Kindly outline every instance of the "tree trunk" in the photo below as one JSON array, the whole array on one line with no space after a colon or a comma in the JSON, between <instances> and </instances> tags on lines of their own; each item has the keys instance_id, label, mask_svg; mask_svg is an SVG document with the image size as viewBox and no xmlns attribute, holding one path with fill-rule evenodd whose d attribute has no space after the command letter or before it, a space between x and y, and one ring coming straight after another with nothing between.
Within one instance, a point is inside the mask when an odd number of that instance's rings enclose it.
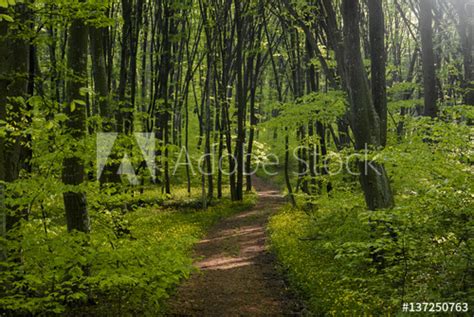
<instances>
[{"instance_id":1,"label":"tree trunk","mask_svg":"<svg viewBox=\"0 0 474 317\"><path fill-rule=\"evenodd\" d=\"M433 10L434 0L420 0L420 28L422 48L423 80L424 78L424 115L432 118L436 117L438 112L437 103L436 76L435 69L435 58L433 44L433 30L432 26L433 16Z\"/></svg>"},{"instance_id":2,"label":"tree trunk","mask_svg":"<svg viewBox=\"0 0 474 317\"><path fill-rule=\"evenodd\" d=\"M248 144L246 160L246 191L251 193L252 189L252 161L253 147L255 136L255 126L257 125L256 108L255 106L256 102L256 93L257 85L256 81L258 80L259 73L259 69L256 69L254 75L252 79L250 97L250 127Z\"/></svg>"},{"instance_id":3,"label":"tree trunk","mask_svg":"<svg viewBox=\"0 0 474 317\"><path fill-rule=\"evenodd\" d=\"M87 71L87 60L88 32L87 28L82 20L76 18L73 20L69 29L69 38L67 54L68 58L67 65L72 74L67 79L66 97L67 105L65 111L68 116L67 126L76 143L72 145L72 153L79 151L77 144L80 143L85 136L86 130L86 119L85 98L80 91L86 85ZM90 222L85 193L81 192L70 192L64 193L64 200L68 232L75 230L88 233L90 230ZM72 156L65 158L63 164L62 180L65 185L78 186L82 184L84 180L84 164L79 156L72 154Z\"/></svg>"},{"instance_id":4,"label":"tree trunk","mask_svg":"<svg viewBox=\"0 0 474 317\"><path fill-rule=\"evenodd\" d=\"M244 24L241 10L243 4L236 0L235 3L235 15L237 35L236 60L235 64L237 77L236 99L237 113L237 138L236 142L235 155L237 163L237 173L236 192L235 199L238 201L243 199L244 159L245 127L246 101L244 88L243 69L243 57L244 29L243 31Z\"/></svg>"},{"instance_id":5,"label":"tree trunk","mask_svg":"<svg viewBox=\"0 0 474 317\"><path fill-rule=\"evenodd\" d=\"M285 181L288 192L288 196L291 203L293 207L296 207L296 202L293 191L290 178L289 171L289 155L290 157L289 141L288 128L285 128L285 177Z\"/></svg>"},{"instance_id":6,"label":"tree trunk","mask_svg":"<svg viewBox=\"0 0 474 317\"><path fill-rule=\"evenodd\" d=\"M385 40L385 22L382 2L379 0L368 0L369 15L370 42L372 85L372 95L375 108L380 120L380 133L381 145L385 147L387 140L387 103L386 80L386 65Z\"/></svg>"},{"instance_id":7,"label":"tree trunk","mask_svg":"<svg viewBox=\"0 0 474 317\"><path fill-rule=\"evenodd\" d=\"M21 130L25 127L18 126L18 121L21 122L18 118L22 118L22 103L14 99L21 97L27 99L29 78L28 77L30 65L30 47L28 41L19 37L16 31L9 29L10 22L6 22L4 18L0 23L0 70L0 127L3 128L5 123L17 128ZM4 183L12 182L18 179L22 163L22 158L21 154L26 150L23 138L19 136L14 136L7 132L5 137L0 137L0 236L5 238L7 233L17 222L21 216L16 214L12 216L7 216L7 210L9 207L4 204ZM24 19L26 14L23 5L18 4L15 12L19 14L20 19ZM0 254L0 261L6 253L3 249ZM5 9L0 9L0 14L8 14ZM16 118L18 119L12 120L8 118ZM8 104L11 108L7 109Z\"/></svg>"},{"instance_id":8,"label":"tree trunk","mask_svg":"<svg viewBox=\"0 0 474 317\"><path fill-rule=\"evenodd\" d=\"M124 22L122 30L121 47L120 70L118 92L118 100L119 108L117 111L118 132L123 133L128 133L129 128L131 125L131 120L130 115L132 114L124 110L130 107L130 102L127 97L127 85L129 81L129 73L131 54L131 48L130 46L132 34L132 0L122 0L122 17Z\"/></svg>"},{"instance_id":9,"label":"tree trunk","mask_svg":"<svg viewBox=\"0 0 474 317\"><path fill-rule=\"evenodd\" d=\"M140 31L143 23L142 19L143 9L143 4L144 0L138 0L134 5L133 15L132 22L132 30L130 38L130 103L129 108L127 112L127 118L126 129L127 133L132 133L134 130L134 114L136 110L137 79L137 65L138 51L140 35Z\"/></svg>"},{"instance_id":10,"label":"tree trunk","mask_svg":"<svg viewBox=\"0 0 474 317\"><path fill-rule=\"evenodd\" d=\"M9 30L9 22L4 20L0 22L0 57L2 61L0 64L0 119L10 125L21 130L25 127L19 125L23 116L22 111L22 103L14 99L21 98L27 99L28 91L30 63L30 48L28 42L20 37L16 31ZM18 179L20 171L24 162L22 159L22 153L29 150L25 146L25 141L22 137L12 135L7 131L5 138L0 138L0 181L13 182ZM11 217L6 217L6 231L10 230L19 219L20 215L15 215ZM25 18L26 11L23 5L17 5L16 12L21 20ZM7 105L12 107L7 110Z\"/></svg>"},{"instance_id":11,"label":"tree trunk","mask_svg":"<svg viewBox=\"0 0 474 317\"><path fill-rule=\"evenodd\" d=\"M103 119L102 128L104 132L112 132L114 129L111 122L113 117L110 107L109 93L109 89L105 59L104 40L104 30L100 28L92 27L89 29L90 33L90 39L92 63L95 96L101 118Z\"/></svg>"},{"instance_id":12,"label":"tree trunk","mask_svg":"<svg viewBox=\"0 0 474 317\"><path fill-rule=\"evenodd\" d=\"M172 54L172 33L174 29L173 23L175 22L173 18L174 12L170 3L165 3L163 12L162 23L160 34L156 34L157 40L161 40L161 59L159 65L159 73L157 78L156 97L154 101L155 104L160 101L159 109L155 112L156 117L155 122L158 138L162 142L160 146L164 148L164 151L159 150L157 154L162 157L161 163L163 168L163 180L164 189L166 194L170 194L171 190L169 168L169 149L168 147L170 143L170 98L169 93L171 68L173 67Z\"/></svg>"},{"instance_id":13,"label":"tree trunk","mask_svg":"<svg viewBox=\"0 0 474 317\"><path fill-rule=\"evenodd\" d=\"M212 73L213 58L211 52L212 43L208 42L209 48L208 58L206 85L204 93L206 94L205 109L203 115L205 119L205 158L207 170L206 170L208 186L207 195L210 203L212 199L214 194L213 173L212 158L211 139L212 127L211 104L211 82L213 82ZM211 37L209 34L208 41L210 41Z\"/></svg>"},{"instance_id":14,"label":"tree trunk","mask_svg":"<svg viewBox=\"0 0 474 317\"><path fill-rule=\"evenodd\" d=\"M343 0L342 5L342 10L344 22L345 65L346 71L346 84L351 106L352 120L352 129L354 133L356 150L360 151L368 148L373 149L381 146L380 119L373 104L369 87L367 75L365 71L361 53L359 28L360 14L358 0ZM392 208L394 204L393 196L387 175L383 166L376 164L369 165L368 162L360 162L361 178L361 183L368 208L372 210Z\"/></svg>"}]
</instances>

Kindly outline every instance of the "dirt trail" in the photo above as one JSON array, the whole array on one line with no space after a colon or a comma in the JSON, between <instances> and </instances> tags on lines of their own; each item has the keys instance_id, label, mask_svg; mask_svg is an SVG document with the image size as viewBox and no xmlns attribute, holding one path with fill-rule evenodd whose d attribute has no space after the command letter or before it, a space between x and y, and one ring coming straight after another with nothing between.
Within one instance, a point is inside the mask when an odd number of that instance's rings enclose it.
<instances>
[{"instance_id":1,"label":"dirt trail","mask_svg":"<svg viewBox=\"0 0 474 317\"><path fill-rule=\"evenodd\" d=\"M193 276L180 286L175 297L169 303L169 315L174 316L284 316L300 315L301 310L298 302L287 289L284 282L275 270L275 261L272 255L267 251L267 238L265 229L270 215L284 202L283 198L273 186L255 178L254 183L259 195L258 203L252 210L236 215L221 222L212 229L206 238L199 243L195 249L195 257L201 260L195 264L202 271Z\"/></svg>"}]
</instances>

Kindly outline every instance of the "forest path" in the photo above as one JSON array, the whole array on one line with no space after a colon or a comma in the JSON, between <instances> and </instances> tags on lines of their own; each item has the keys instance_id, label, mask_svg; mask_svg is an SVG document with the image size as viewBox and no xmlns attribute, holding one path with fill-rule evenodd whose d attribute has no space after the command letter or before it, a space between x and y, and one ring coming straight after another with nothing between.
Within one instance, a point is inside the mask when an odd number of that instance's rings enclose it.
<instances>
[{"instance_id":1,"label":"forest path","mask_svg":"<svg viewBox=\"0 0 474 317\"><path fill-rule=\"evenodd\" d=\"M233 216L221 222L211 229L207 237L198 244L195 249L195 256L198 261L195 265L202 271L195 274L178 288L177 294L168 304L168 315L173 316L285 316L300 315L301 307L296 299L288 290L282 278L275 270L275 260L273 255L268 252L266 228L270 216L285 202L279 191L273 186L260 179L254 178L254 185L258 193L258 202L251 210Z\"/></svg>"}]
</instances>

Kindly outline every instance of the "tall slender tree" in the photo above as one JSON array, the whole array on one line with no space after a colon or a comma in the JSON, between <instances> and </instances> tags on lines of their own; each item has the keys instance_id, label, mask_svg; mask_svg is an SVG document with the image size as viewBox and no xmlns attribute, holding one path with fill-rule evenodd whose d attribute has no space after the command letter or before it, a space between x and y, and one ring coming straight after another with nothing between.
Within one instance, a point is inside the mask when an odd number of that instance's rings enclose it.
<instances>
[{"instance_id":1,"label":"tall slender tree","mask_svg":"<svg viewBox=\"0 0 474 317\"><path fill-rule=\"evenodd\" d=\"M245 18L243 12L243 6L245 5L238 0L235 0L235 26L237 35L236 56L236 60L235 64L237 80L236 89L237 124L237 137L236 141L235 154L237 169L236 168L237 178L235 191L236 191L235 200L243 200L244 161L245 128L246 102L246 98L243 74L244 63L243 59L246 28L245 30Z\"/></svg>"},{"instance_id":2,"label":"tall slender tree","mask_svg":"<svg viewBox=\"0 0 474 317\"><path fill-rule=\"evenodd\" d=\"M68 116L67 127L75 143L70 145L72 150L70 155L64 159L63 166L62 177L64 185L76 186L80 186L84 181L85 174L84 163L79 153L80 144L86 135L86 99L81 89L86 87L88 51L88 29L83 19L79 17L75 17L72 21L68 31L69 35L67 54L67 65L70 72L67 78L66 91L66 103L65 112ZM76 189L63 193L68 231L76 230L82 232L88 233L90 230L90 222L87 205L86 196L84 192Z\"/></svg>"},{"instance_id":3,"label":"tall slender tree","mask_svg":"<svg viewBox=\"0 0 474 317\"><path fill-rule=\"evenodd\" d=\"M420 0L419 24L421 40L422 52L423 75L424 95L424 116L436 117L438 109L437 106L436 73L435 62L435 57L433 45L433 16L434 0Z\"/></svg>"}]
</instances>

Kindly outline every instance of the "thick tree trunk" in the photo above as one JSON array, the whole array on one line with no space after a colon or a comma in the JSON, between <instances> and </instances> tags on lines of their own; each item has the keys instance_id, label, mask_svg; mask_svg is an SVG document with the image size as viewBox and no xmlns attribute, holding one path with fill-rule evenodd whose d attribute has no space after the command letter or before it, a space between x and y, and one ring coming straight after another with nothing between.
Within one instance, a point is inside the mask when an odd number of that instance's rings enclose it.
<instances>
[{"instance_id":1,"label":"thick tree trunk","mask_svg":"<svg viewBox=\"0 0 474 317\"><path fill-rule=\"evenodd\" d=\"M436 76L435 69L435 58L433 44L433 30L432 26L433 18L433 12L434 0L420 0L420 28L422 48L423 80L424 78L424 115L432 118L436 117L438 112L437 103Z\"/></svg>"},{"instance_id":2,"label":"thick tree trunk","mask_svg":"<svg viewBox=\"0 0 474 317\"><path fill-rule=\"evenodd\" d=\"M0 121L0 128L4 128L4 122L20 130L25 127L18 126L18 121L9 119L10 118L22 118L22 103L14 100L22 97L26 99L28 92L28 88L30 68L30 47L27 41L20 38L16 32L9 29L10 22L4 20L0 22ZM6 135L0 138L0 237L5 238L7 234L15 225L22 216L15 206L7 206L4 201L5 183L13 182L18 179L22 165L25 161L24 154L30 151L24 146L25 140L21 137L12 135L7 131ZM0 246L0 261L6 259L7 253L2 244ZM23 18L24 10L23 5L17 5L16 12L20 12L20 18ZM7 209L14 209L15 215L8 216ZM0 14L7 14L4 9L0 9ZM11 108L7 109L9 105Z\"/></svg>"},{"instance_id":3,"label":"thick tree trunk","mask_svg":"<svg viewBox=\"0 0 474 317\"><path fill-rule=\"evenodd\" d=\"M14 100L14 98L21 97L26 98L28 92L29 53L30 51L28 42L17 37L18 35L13 31L9 30L8 25L10 23L4 20L0 22L0 57L2 61L0 64L0 120L7 122L15 127L19 124L14 121L9 121L7 117L15 117L21 113L21 103ZM0 164L0 180L11 182L17 180L21 167L20 156L22 149L22 145L21 138L17 136L9 136L8 133L6 138L0 138ZM7 111L7 105L12 107Z\"/></svg>"},{"instance_id":4,"label":"thick tree trunk","mask_svg":"<svg viewBox=\"0 0 474 317\"><path fill-rule=\"evenodd\" d=\"M369 148L378 148L382 146L380 119L375 109L370 92L367 75L365 71L361 53L359 28L360 14L358 0L343 0L342 5L342 10L344 22L344 30L346 82L351 107L352 119L352 129L354 133L356 146L356 150L360 151ZM376 164L369 165L367 162L361 162L361 183L368 208L372 210L392 208L394 205L393 195L390 186L389 180L383 166ZM366 164L369 168L365 168Z\"/></svg>"},{"instance_id":5,"label":"thick tree trunk","mask_svg":"<svg viewBox=\"0 0 474 317\"><path fill-rule=\"evenodd\" d=\"M0 23L0 112L1 128L6 123L17 129L21 130L25 127L18 125L22 120L17 119L22 118L23 104L14 98L27 98L28 91L30 64L30 46L28 42L19 36L15 30L9 29L10 22L6 22L4 18ZM8 183L13 182L18 179L20 171L24 162L23 154L28 151L24 144L26 140L19 136L12 135L7 131L6 135L0 138L0 236L5 237L7 232L17 223L21 216L16 209L14 216L7 216L7 209L15 209L15 207L7 206L3 202L4 194L4 183ZM18 4L15 11L19 19L26 19L26 11L23 5ZM0 9L0 14L8 14L6 10ZM0 260L5 253L2 252L0 255ZM17 118L13 120L9 118Z\"/></svg>"},{"instance_id":6,"label":"thick tree trunk","mask_svg":"<svg viewBox=\"0 0 474 317\"><path fill-rule=\"evenodd\" d=\"M372 93L374 105L380 120L380 135L381 145L385 147L387 140L387 103L386 80L386 64L385 41L385 23L382 0L368 0L369 14L370 50L371 55Z\"/></svg>"},{"instance_id":7,"label":"thick tree trunk","mask_svg":"<svg viewBox=\"0 0 474 317\"><path fill-rule=\"evenodd\" d=\"M87 62L88 30L83 21L79 19L73 20L69 29L69 37L67 54L68 58L67 65L72 74L67 79L66 96L67 105L65 111L69 118L67 122L67 126L71 134L74 138L76 144L71 145L74 153L78 151L77 145L85 137L86 129L86 112L85 105L76 101L83 101L85 104L85 98L80 91L86 84L87 72ZM64 193L64 200L68 232L75 230L88 233L90 230L90 222L85 193L78 191L72 191ZM84 164L78 155L72 154L73 155L64 159L62 177L64 185L78 186L82 184L84 180Z\"/></svg>"}]
</instances>

